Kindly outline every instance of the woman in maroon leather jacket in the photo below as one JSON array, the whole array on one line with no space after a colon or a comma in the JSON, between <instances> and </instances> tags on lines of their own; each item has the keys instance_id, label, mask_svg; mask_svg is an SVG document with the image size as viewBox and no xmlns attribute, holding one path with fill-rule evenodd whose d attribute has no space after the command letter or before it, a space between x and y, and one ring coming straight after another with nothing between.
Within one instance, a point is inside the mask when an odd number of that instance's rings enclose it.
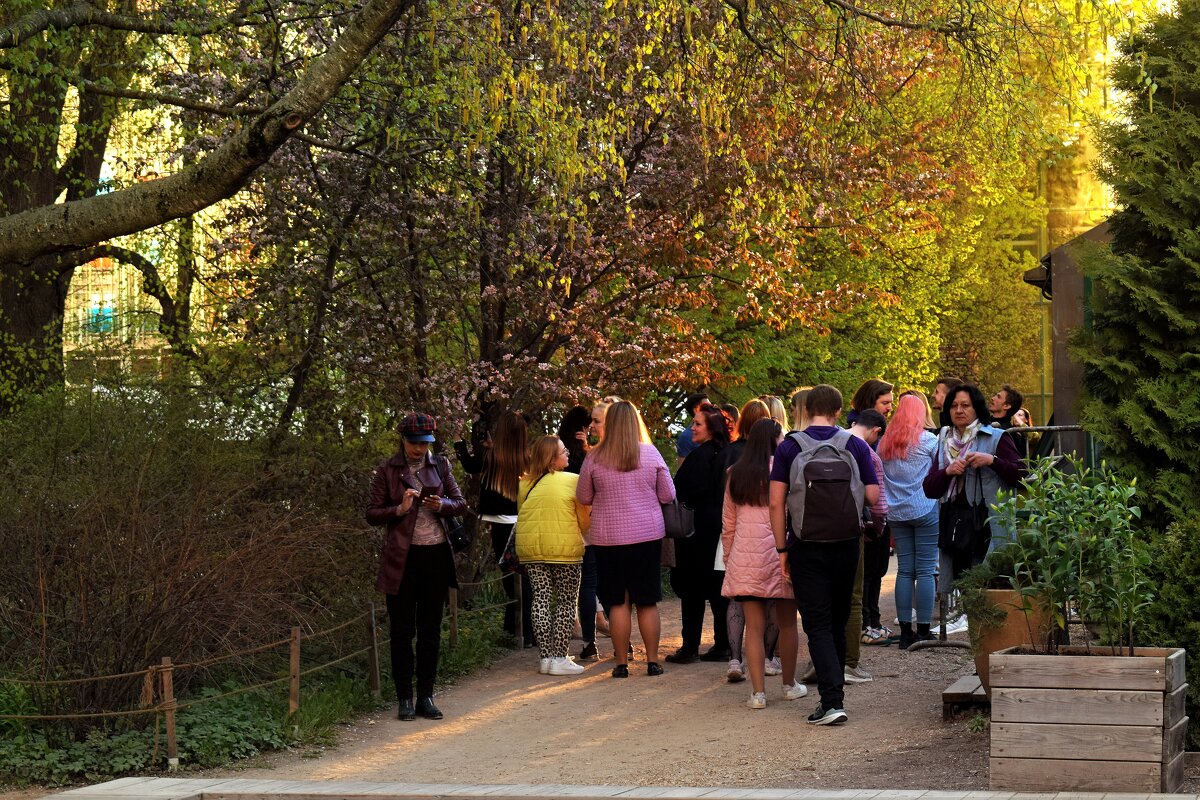
<instances>
[{"instance_id":1,"label":"woman in maroon leather jacket","mask_svg":"<svg viewBox=\"0 0 1200 800\"><path fill-rule=\"evenodd\" d=\"M463 514L467 506L446 458L429 452L436 430L436 420L428 414L408 414L399 425L404 444L397 454L380 464L373 479L366 518L370 524L387 526L381 556L376 589L386 594L394 678L401 720L412 720L418 715L431 719L443 718L432 699L438 660L442 617L450 586L457 586L453 552L447 536L446 519ZM413 701L414 671L416 680L416 706ZM416 639L415 660L413 648L414 635Z\"/></svg>"}]
</instances>

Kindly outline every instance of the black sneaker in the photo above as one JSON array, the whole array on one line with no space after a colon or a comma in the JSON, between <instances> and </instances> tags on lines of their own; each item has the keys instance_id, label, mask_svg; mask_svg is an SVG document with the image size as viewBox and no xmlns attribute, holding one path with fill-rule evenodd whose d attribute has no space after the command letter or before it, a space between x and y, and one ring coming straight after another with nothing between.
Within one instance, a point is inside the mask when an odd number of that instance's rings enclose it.
<instances>
[{"instance_id":1,"label":"black sneaker","mask_svg":"<svg viewBox=\"0 0 1200 800\"><path fill-rule=\"evenodd\" d=\"M576 658L577 661L584 660L598 660L598 652L594 642L587 642Z\"/></svg>"},{"instance_id":2,"label":"black sneaker","mask_svg":"<svg viewBox=\"0 0 1200 800\"><path fill-rule=\"evenodd\" d=\"M842 708L836 708L826 709L819 703L815 710L807 719L807 723L818 725L833 725L845 723L848 719L847 713Z\"/></svg>"},{"instance_id":3,"label":"black sneaker","mask_svg":"<svg viewBox=\"0 0 1200 800\"><path fill-rule=\"evenodd\" d=\"M629 676L628 664L618 664L613 667L611 675L612 678L628 678Z\"/></svg>"},{"instance_id":4,"label":"black sneaker","mask_svg":"<svg viewBox=\"0 0 1200 800\"><path fill-rule=\"evenodd\" d=\"M717 662L724 663L729 661L732 656L731 651L727 648L719 648L715 646L699 656L699 660L705 662Z\"/></svg>"},{"instance_id":5,"label":"black sneaker","mask_svg":"<svg viewBox=\"0 0 1200 800\"><path fill-rule=\"evenodd\" d=\"M663 669L657 662L649 662L647 666L647 676L659 676L665 673Z\"/></svg>"},{"instance_id":6,"label":"black sneaker","mask_svg":"<svg viewBox=\"0 0 1200 800\"><path fill-rule=\"evenodd\" d=\"M667 655L664 659L668 662L676 664L690 664L696 662L699 657L697 652L680 648L673 653Z\"/></svg>"}]
</instances>

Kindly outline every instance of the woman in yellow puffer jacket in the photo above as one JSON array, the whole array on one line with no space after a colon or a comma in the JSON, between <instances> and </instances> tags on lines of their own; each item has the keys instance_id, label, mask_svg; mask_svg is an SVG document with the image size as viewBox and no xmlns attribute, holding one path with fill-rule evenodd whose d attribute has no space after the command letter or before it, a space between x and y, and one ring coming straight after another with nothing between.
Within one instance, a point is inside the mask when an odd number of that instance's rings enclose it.
<instances>
[{"instance_id":1,"label":"woman in yellow puffer jacket","mask_svg":"<svg viewBox=\"0 0 1200 800\"><path fill-rule=\"evenodd\" d=\"M583 537L589 525L590 508L576 501L578 475L563 471L568 463L569 451L557 436L542 436L531 448L529 472L521 481L518 496L518 520L515 535L515 546L519 562L527 571L533 590L533 625L540 652L539 673L553 675L573 675L585 670L567 655L574 625L585 543Z\"/></svg>"}]
</instances>

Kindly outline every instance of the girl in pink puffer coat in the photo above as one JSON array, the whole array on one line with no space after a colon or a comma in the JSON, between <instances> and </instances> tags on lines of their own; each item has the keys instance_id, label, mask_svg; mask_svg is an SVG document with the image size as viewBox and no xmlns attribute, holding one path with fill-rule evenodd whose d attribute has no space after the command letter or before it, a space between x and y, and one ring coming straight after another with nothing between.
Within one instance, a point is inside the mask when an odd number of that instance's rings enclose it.
<instances>
[{"instance_id":1,"label":"girl in pink puffer coat","mask_svg":"<svg viewBox=\"0 0 1200 800\"><path fill-rule=\"evenodd\" d=\"M764 637L768 602L774 602L779 630L778 649L782 664L783 697L790 701L807 695L805 684L795 682L798 641L796 606L790 581L783 575L772 532L768 504L770 468L773 454L782 433L779 423L771 419L763 419L753 425L741 458L729 470L723 509L722 543L726 573L721 594L741 602L745 618L744 662L750 674L752 693L747 705L753 709L765 708Z\"/></svg>"}]
</instances>

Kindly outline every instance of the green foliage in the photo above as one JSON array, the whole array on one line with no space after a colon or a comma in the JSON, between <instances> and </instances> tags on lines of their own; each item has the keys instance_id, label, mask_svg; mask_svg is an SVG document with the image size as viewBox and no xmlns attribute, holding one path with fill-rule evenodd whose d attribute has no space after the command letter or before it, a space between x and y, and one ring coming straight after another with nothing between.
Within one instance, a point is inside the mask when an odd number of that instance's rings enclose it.
<instances>
[{"instance_id":1,"label":"green foliage","mask_svg":"<svg viewBox=\"0 0 1200 800\"><path fill-rule=\"evenodd\" d=\"M1149 570L1150 578L1157 587L1158 599L1149 609L1144 627L1146 642L1165 647L1183 647L1187 650L1186 664L1188 680L1187 714L1193 722L1189 725L1187 750L1200 750L1200 676L1200 617L1196 614L1200 606L1200 520L1193 518L1170 525L1165 531L1149 533L1149 545L1155 555Z\"/></svg>"},{"instance_id":2,"label":"green foliage","mask_svg":"<svg viewBox=\"0 0 1200 800\"><path fill-rule=\"evenodd\" d=\"M79 781L96 781L161 768L165 753L162 732L154 727L132 729L117 727L110 729L95 727L78 739L57 728L35 728L31 726L19 732L6 734L0 741L0 779L22 783L30 782L57 785ZM220 766L232 760L252 756L263 750L282 747L293 741L284 722L287 701L279 695L245 694L180 711L177 716L177 741L181 764L199 767Z\"/></svg>"},{"instance_id":3,"label":"green foliage","mask_svg":"<svg viewBox=\"0 0 1200 800\"><path fill-rule=\"evenodd\" d=\"M1134 524L1141 510L1133 504L1136 484L1103 465L1097 471L1085 467L1077 459L1040 459L1022 483L1022 492L1009 494L996 504L993 519L1000 528L1014 532L1013 542L1004 548L1006 557L1012 559L1011 572L1005 576L1029 603L1042 603L1050 614L1053 629L1066 630L1065 609L1074 609L1083 619L1102 623L1113 647L1131 649L1141 634L1136 630L1154 597L1146 572L1150 560L1145 545L1137 540ZM1056 650L1057 637L1051 637L1049 647Z\"/></svg>"},{"instance_id":4,"label":"green foliage","mask_svg":"<svg viewBox=\"0 0 1200 800\"><path fill-rule=\"evenodd\" d=\"M976 711L975 713L967 723L967 728L970 733L977 734L984 733L988 728L990 724L990 718L982 712Z\"/></svg>"},{"instance_id":5,"label":"green foliage","mask_svg":"<svg viewBox=\"0 0 1200 800\"><path fill-rule=\"evenodd\" d=\"M1200 168L1200 5L1194 0L1181 0L1173 11L1155 16L1150 23L1121 39L1121 56L1113 67L1113 86L1124 93L1125 120L1100 128L1104 178L1114 190L1120 209L1109 221L1112 245L1094 251L1083 260L1084 271L1093 279L1091 330L1080 336L1074 352L1084 367L1087 395L1083 410L1084 423L1115 465L1140 479L1148 512L1158 526L1200 514L1200 495L1195 490L1200 474L1193 445L1200 433L1200 207L1195 201L1195 187Z\"/></svg>"},{"instance_id":6,"label":"green foliage","mask_svg":"<svg viewBox=\"0 0 1200 800\"><path fill-rule=\"evenodd\" d=\"M0 547L7 556L0 565L0 674L40 680L135 672L170 656L177 663L212 658L283 638L293 624L318 630L362 612L372 589L374 541L359 516L372 457L296 443L268 462L263 439L247 436L240 416L159 390L69 391L39 397L0 422ZM37 708L83 712L135 708L143 690L139 678L45 688L29 698ZM184 694L199 672L185 669L176 673L176 690Z\"/></svg>"},{"instance_id":7,"label":"green foliage","mask_svg":"<svg viewBox=\"0 0 1200 800\"><path fill-rule=\"evenodd\" d=\"M1197 177L1200 173L1200 2L1181 0L1123 38L1112 75L1114 88L1122 91L1124 120L1101 128L1102 176L1114 191L1120 209L1109 221L1112 243L1086 254L1081 263L1093 286L1091 329L1078 336L1073 354L1083 364L1086 393L1082 417L1085 425L1117 468L1137 477L1147 511L1147 537L1154 554L1151 570L1160 599L1150 607L1148 633L1155 645L1188 647L1190 749L1200 744L1197 687L1200 683L1200 635L1195 613L1200 604L1197 557L1200 547L1200 492L1200 468L1194 445L1200 435L1200 230L1200 206L1196 202Z\"/></svg>"},{"instance_id":8,"label":"green foliage","mask_svg":"<svg viewBox=\"0 0 1200 800\"><path fill-rule=\"evenodd\" d=\"M294 745L333 743L337 726L376 706L361 675L339 674L313 678L302 684L301 709L293 718L287 715L286 689L239 694L178 711L176 722L178 752L182 768L215 768L268 751ZM81 781L97 781L162 768L165 757L165 740L160 721L136 728L119 725L93 728L81 737L70 736L65 729L24 724L7 729L0 741L0 781L56 785ZM192 699L202 699L238 689L237 683L201 690ZM17 713L12 706L0 705L5 713Z\"/></svg>"},{"instance_id":9,"label":"green foliage","mask_svg":"<svg viewBox=\"0 0 1200 800\"><path fill-rule=\"evenodd\" d=\"M1016 573L1014 565L1014 547L1002 546L988 554L983 562L965 571L953 584L959 593L958 606L971 622L968 631L973 647L977 647L986 630L1000 627L1007 617L1008 610L992 602L987 593L991 589L1014 589L1011 576ZM1033 605L1028 597L1021 596L1022 608L1028 621Z\"/></svg>"}]
</instances>

